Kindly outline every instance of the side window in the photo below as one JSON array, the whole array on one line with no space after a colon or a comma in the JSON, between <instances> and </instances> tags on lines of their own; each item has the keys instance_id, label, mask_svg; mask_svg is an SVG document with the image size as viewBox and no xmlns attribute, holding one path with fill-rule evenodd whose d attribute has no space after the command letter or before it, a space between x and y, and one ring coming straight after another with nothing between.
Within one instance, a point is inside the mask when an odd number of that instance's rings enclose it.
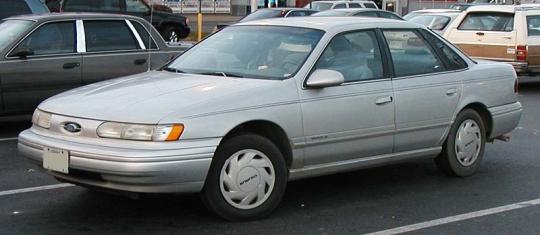
<instances>
[{"instance_id":1,"label":"side window","mask_svg":"<svg viewBox=\"0 0 540 235\"><path fill-rule=\"evenodd\" d=\"M371 3L364 3L365 8L370 8L377 9L377 6L375 4Z\"/></svg>"},{"instance_id":2,"label":"side window","mask_svg":"<svg viewBox=\"0 0 540 235\"><path fill-rule=\"evenodd\" d=\"M340 4L336 4L333 9L338 9L347 8L346 4L344 3Z\"/></svg>"},{"instance_id":3,"label":"side window","mask_svg":"<svg viewBox=\"0 0 540 235\"><path fill-rule=\"evenodd\" d=\"M424 74L444 71L445 69L431 48L417 32L413 30L384 30L384 35L388 43L393 63L394 71L396 77Z\"/></svg>"},{"instance_id":4,"label":"side window","mask_svg":"<svg viewBox=\"0 0 540 235\"><path fill-rule=\"evenodd\" d=\"M125 0L126 7L126 11L128 12L139 13L146 13L150 12L150 9L140 0Z\"/></svg>"},{"instance_id":5,"label":"side window","mask_svg":"<svg viewBox=\"0 0 540 235\"><path fill-rule=\"evenodd\" d=\"M4 6L0 7L0 19L3 19L11 16L31 13L31 11L25 1L17 0L9 0L5 1L1 1L0 3Z\"/></svg>"},{"instance_id":6,"label":"side window","mask_svg":"<svg viewBox=\"0 0 540 235\"><path fill-rule=\"evenodd\" d=\"M423 33L430 42L439 50L441 55L448 65L448 70L454 70L463 69L467 67L467 64L460 55L455 52L451 47L444 43L441 39L429 32L425 30L422 30Z\"/></svg>"},{"instance_id":7,"label":"side window","mask_svg":"<svg viewBox=\"0 0 540 235\"><path fill-rule=\"evenodd\" d=\"M510 13L505 13L483 12L470 12L461 23L458 28L460 30L470 30L493 31L506 31L508 32L513 30L514 18L514 14Z\"/></svg>"},{"instance_id":8,"label":"side window","mask_svg":"<svg viewBox=\"0 0 540 235\"><path fill-rule=\"evenodd\" d=\"M154 40L152 39L154 38L150 39L149 31L142 25L138 22L132 20L130 21L138 33L141 38L141 39L146 47L147 48L156 49L157 47ZM148 46L149 42L151 46L151 47Z\"/></svg>"},{"instance_id":9,"label":"side window","mask_svg":"<svg viewBox=\"0 0 540 235\"><path fill-rule=\"evenodd\" d=\"M64 0L63 4L63 9L67 11L102 11L117 12L121 11L121 7L120 0Z\"/></svg>"},{"instance_id":10,"label":"side window","mask_svg":"<svg viewBox=\"0 0 540 235\"><path fill-rule=\"evenodd\" d=\"M33 53L33 55L44 55L59 54L74 53L76 52L75 41L75 24L71 21L66 22L61 22L49 23L41 26L33 32L20 44L18 46L16 50L22 48L29 48Z\"/></svg>"},{"instance_id":11,"label":"side window","mask_svg":"<svg viewBox=\"0 0 540 235\"><path fill-rule=\"evenodd\" d=\"M110 51L123 50L129 50L140 49L136 39L129 28L124 21L116 20L96 20L94 21L84 21L86 44L86 48L88 52Z\"/></svg>"},{"instance_id":12,"label":"side window","mask_svg":"<svg viewBox=\"0 0 540 235\"><path fill-rule=\"evenodd\" d=\"M362 8L362 6L358 3L349 3L349 8Z\"/></svg>"},{"instance_id":13,"label":"side window","mask_svg":"<svg viewBox=\"0 0 540 235\"><path fill-rule=\"evenodd\" d=\"M331 41L315 65L315 69L328 69L338 71L342 73L345 79L345 82L351 82L374 79L381 78L383 77L383 68L380 50L374 31L359 31L357 32L352 32L335 36Z\"/></svg>"},{"instance_id":14,"label":"side window","mask_svg":"<svg viewBox=\"0 0 540 235\"><path fill-rule=\"evenodd\" d=\"M354 16L365 17L378 17L377 13L373 11L368 11L364 12L360 12L355 14Z\"/></svg>"}]
</instances>

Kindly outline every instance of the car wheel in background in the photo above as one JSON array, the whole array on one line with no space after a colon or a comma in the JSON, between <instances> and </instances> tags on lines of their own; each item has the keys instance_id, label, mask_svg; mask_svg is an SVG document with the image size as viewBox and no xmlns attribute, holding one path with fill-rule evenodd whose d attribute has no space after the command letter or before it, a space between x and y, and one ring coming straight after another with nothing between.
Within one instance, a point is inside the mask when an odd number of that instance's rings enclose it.
<instances>
[{"instance_id":1,"label":"car wheel in background","mask_svg":"<svg viewBox=\"0 0 540 235\"><path fill-rule=\"evenodd\" d=\"M469 109L465 109L458 114L455 121L443 146L443 149L441 153L435 160L438 167L444 172L449 175L462 177L469 176L475 173L479 167L484 153L486 138L486 134L484 122L481 116L475 110Z\"/></svg>"},{"instance_id":2,"label":"car wheel in background","mask_svg":"<svg viewBox=\"0 0 540 235\"><path fill-rule=\"evenodd\" d=\"M285 191L287 180L287 168L282 154L275 144L266 138L255 134L241 134L228 139L218 147L208 174L202 194L203 200L208 208L222 218L233 221L240 220L253 220L268 216L278 205Z\"/></svg>"},{"instance_id":3,"label":"car wheel in background","mask_svg":"<svg viewBox=\"0 0 540 235\"><path fill-rule=\"evenodd\" d=\"M174 26L168 26L166 27L165 27L162 33L163 35L164 40L168 42L179 42L181 39L182 33L180 29Z\"/></svg>"}]
</instances>

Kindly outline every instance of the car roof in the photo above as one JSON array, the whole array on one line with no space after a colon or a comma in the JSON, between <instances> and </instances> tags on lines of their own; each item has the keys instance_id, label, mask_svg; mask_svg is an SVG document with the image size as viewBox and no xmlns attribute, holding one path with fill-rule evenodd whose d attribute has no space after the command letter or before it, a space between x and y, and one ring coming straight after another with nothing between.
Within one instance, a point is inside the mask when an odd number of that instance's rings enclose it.
<instances>
[{"instance_id":1,"label":"car roof","mask_svg":"<svg viewBox=\"0 0 540 235\"><path fill-rule=\"evenodd\" d=\"M72 12L67 13L51 13L37 14L33 14L14 16L5 19L5 20L10 19L26 20L39 21L63 20L76 19L84 19L88 18L99 19L112 19L110 18L119 19L140 19L137 17L126 15L117 14L97 13L90 13Z\"/></svg>"},{"instance_id":2,"label":"car roof","mask_svg":"<svg viewBox=\"0 0 540 235\"><path fill-rule=\"evenodd\" d=\"M353 25L359 26L358 29L365 28L372 28L376 27L387 28L393 27L402 28L421 28L423 27L413 23L400 20L370 17L339 17L329 16L331 17L322 16L320 17L302 17L280 18L265 19L245 22L240 23L236 25L260 25L283 26L310 28L327 31L338 30L342 27L345 27Z\"/></svg>"}]
</instances>

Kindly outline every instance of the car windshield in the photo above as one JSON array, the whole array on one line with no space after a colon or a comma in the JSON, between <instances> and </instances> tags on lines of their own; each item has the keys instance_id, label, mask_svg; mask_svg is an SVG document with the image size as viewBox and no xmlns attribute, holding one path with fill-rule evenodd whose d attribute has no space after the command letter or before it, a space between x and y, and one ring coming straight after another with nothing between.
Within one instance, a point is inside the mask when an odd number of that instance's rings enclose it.
<instances>
[{"instance_id":1,"label":"car windshield","mask_svg":"<svg viewBox=\"0 0 540 235\"><path fill-rule=\"evenodd\" d=\"M187 51L167 66L164 70L175 72L216 75L227 77L242 77L275 80L281 80L293 76L301 67L324 33L320 30L296 27L278 26L241 26L228 27L204 40Z\"/></svg>"},{"instance_id":2,"label":"car windshield","mask_svg":"<svg viewBox=\"0 0 540 235\"><path fill-rule=\"evenodd\" d=\"M306 8L310 8L317 11L323 11L331 9L333 3L314 2L313 2L312 2L310 7L310 3L309 3L304 7Z\"/></svg>"},{"instance_id":3,"label":"car windshield","mask_svg":"<svg viewBox=\"0 0 540 235\"><path fill-rule=\"evenodd\" d=\"M344 11L331 10L327 11L324 11L313 14L312 16L344 16L348 15L348 12Z\"/></svg>"},{"instance_id":4,"label":"car windshield","mask_svg":"<svg viewBox=\"0 0 540 235\"><path fill-rule=\"evenodd\" d=\"M437 15L418 15L414 17L413 17L407 21L409 21L415 23L421 24L430 28L430 29L437 30L441 30L445 28L448 23L449 23L451 18L447 16Z\"/></svg>"},{"instance_id":5,"label":"car windshield","mask_svg":"<svg viewBox=\"0 0 540 235\"><path fill-rule=\"evenodd\" d=\"M2 20L4 21L0 21L0 51L2 51L10 44L18 38L20 37L20 35L29 29L33 23L32 21L22 20Z\"/></svg>"},{"instance_id":6,"label":"car windshield","mask_svg":"<svg viewBox=\"0 0 540 235\"><path fill-rule=\"evenodd\" d=\"M275 18L280 17L284 15L284 11L278 10L268 10L262 9L264 10L258 10L248 15L242 19L241 18L240 22L244 22L262 19L273 18Z\"/></svg>"}]
</instances>

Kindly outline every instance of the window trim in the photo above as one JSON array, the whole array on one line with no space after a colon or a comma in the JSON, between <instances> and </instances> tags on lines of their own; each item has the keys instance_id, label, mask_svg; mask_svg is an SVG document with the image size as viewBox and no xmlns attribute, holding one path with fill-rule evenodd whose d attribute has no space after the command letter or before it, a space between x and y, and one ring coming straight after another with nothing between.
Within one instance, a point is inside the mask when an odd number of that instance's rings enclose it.
<instances>
[{"instance_id":1,"label":"window trim","mask_svg":"<svg viewBox=\"0 0 540 235\"><path fill-rule=\"evenodd\" d=\"M449 71L455 71L464 69L468 68L468 63L451 47L447 45L444 41L440 40L440 41L457 55L459 56L461 61L465 66L464 68L452 69L451 67L451 63L447 57L442 50L442 49L436 46L434 41L426 37L427 34L431 34L431 33L424 29L420 29L419 31L422 36L438 54L438 55L441 59L445 65L446 70ZM433 35L432 35L432 36L436 37Z\"/></svg>"},{"instance_id":2,"label":"window trim","mask_svg":"<svg viewBox=\"0 0 540 235\"><path fill-rule=\"evenodd\" d=\"M439 55L435 50L429 41L429 40L425 39L421 32L419 32L419 28L383 28L385 29L381 29L381 33L385 40L389 55L388 61L391 62L392 70L392 79L395 80L415 77L426 76L430 76L436 74L446 73L456 71L454 70L451 71L447 70L445 62L443 62ZM392 56L391 51L387 42L387 40L384 34L384 31L409 31L413 32L424 41L437 60L445 69L445 71L433 72L427 73L413 74L409 75L397 76L394 67L394 62Z\"/></svg>"},{"instance_id":3,"label":"window trim","mask_svg":"<svg viewBox=\"0 0 540 235\"><path fill-rule=\"evenodd\" d=\"M461 31L480 31L493 32L497 32L506 33L511 32L515 30L514 24L516 23L516 17L515 13L505 12L499 12L481 11L475 11L471 12L468 12L462 19L462 20L456 28L456 30ZM464 24L466 19L473 13L490 13L501 14L512 15L513 19L512 20L512 30L508 31L502 30L496 30L476 29L461 29L462 25Z\"/></svg>"},{"instance_id":4,"label":"window trim","mask_svg":"<svg viewBox=\"0 0 540 235\"><path fill-rule=\"evenodd\" d=\"M134 31L129 27L127 22L125 21L128 20L129 22L129 19L123 18L93 18L95 19L89 18L91 19L83 19L83 28L85 28L84 26L84 22L91 21L119 21L124 23L124 24L132 34L132 35L135 39L136 43L139 48L137 49L121 49L117 50L97 51L88 51L87 45L86 45L85 46L85 54L93 54L106 53L127 52L133 52L135 53L146 52L146 49L144 49L140 48L140 41L137 40L137 36L140 37L140 36L136 30ZM86 44L86 39L86 34L84 35L85 39L85 44Z\"/></svg>"},{"instance_id":5,"label":"window trim","mask_svg":"<svg viewBox=\"0 0 540 235\"><path fill-rule=\"evenodd\" d=\"M158 51L160 50L160 46L159 45L155 40L156 39L152 36L152 32L147 28L145 24L135 19L125 19L132 22L131 23L131 24L136 23L140 25L148 34L153 43L156 47L157 48L152 48L152 45L150 45L150 48L145 49L148 51ZM135 28L135 32L139 35L139 37L141 36L137 30ZM158 32L157 32L158 34L160 33ZM145 43L144 40L143 43ZM142 36L141 39L142 41ZM146 43L145 46L146 48Z\"/></svg>"},{"instance_id":6,"label":"window trim","mask_svg":"<svg viewBox=\"0 0 540 235\"><path fill-rule=\"evenodd\" d=\"M383 71L383 76L379 78L374 78L370 79L353 81L349 82L345 82L338 86L345 86L350 85L370 83L374 82L387 81L392 80L388 73L388 68L386 64L385 58L387 58L386 53L383 48L383 45L378 35L378 29L374 28L369 28L367 29L359 29L341 32L334 35L332 37L324 47L324 48L317 56L317 58L314 63L312 63L308 73L304 78L302 82L302 89L304 90L309 89L313 89L307 86L307 81L310 77L312 73L316 70L316 65L321 58L324 53L334 39L335 38L344 34L355 33L360 32L369 31L373 32L378 45L381 58L382 67Z\"/></svg>"},{"instance_id":7,"label":"window trim","mask_svg":"<svg viewBox=\"0 0 540 235\"><path fill-rule=\"evenodd\" d=\"M6 53L4 58L7 60L27 60L37 58L43 58L61 56L68 56L77 55L81 54L81 53L77 51L77 47L78 43L77 33L76 20L70 19L58 19L60 20L55 20L47 21L43 22L36 26L31 30L27 32L25 36L19 39L17 43ZM22 59L18 57L14 56L10 56L13 51L25 40L33 33L38 29L47 24L54 23L60 23L62 22L71 22L74 24L75 28L74 41L75 39L75 52L67 53L61 53L42 55L35 55L29 56L25 59Z\"/></svg>"}]
</instances>

